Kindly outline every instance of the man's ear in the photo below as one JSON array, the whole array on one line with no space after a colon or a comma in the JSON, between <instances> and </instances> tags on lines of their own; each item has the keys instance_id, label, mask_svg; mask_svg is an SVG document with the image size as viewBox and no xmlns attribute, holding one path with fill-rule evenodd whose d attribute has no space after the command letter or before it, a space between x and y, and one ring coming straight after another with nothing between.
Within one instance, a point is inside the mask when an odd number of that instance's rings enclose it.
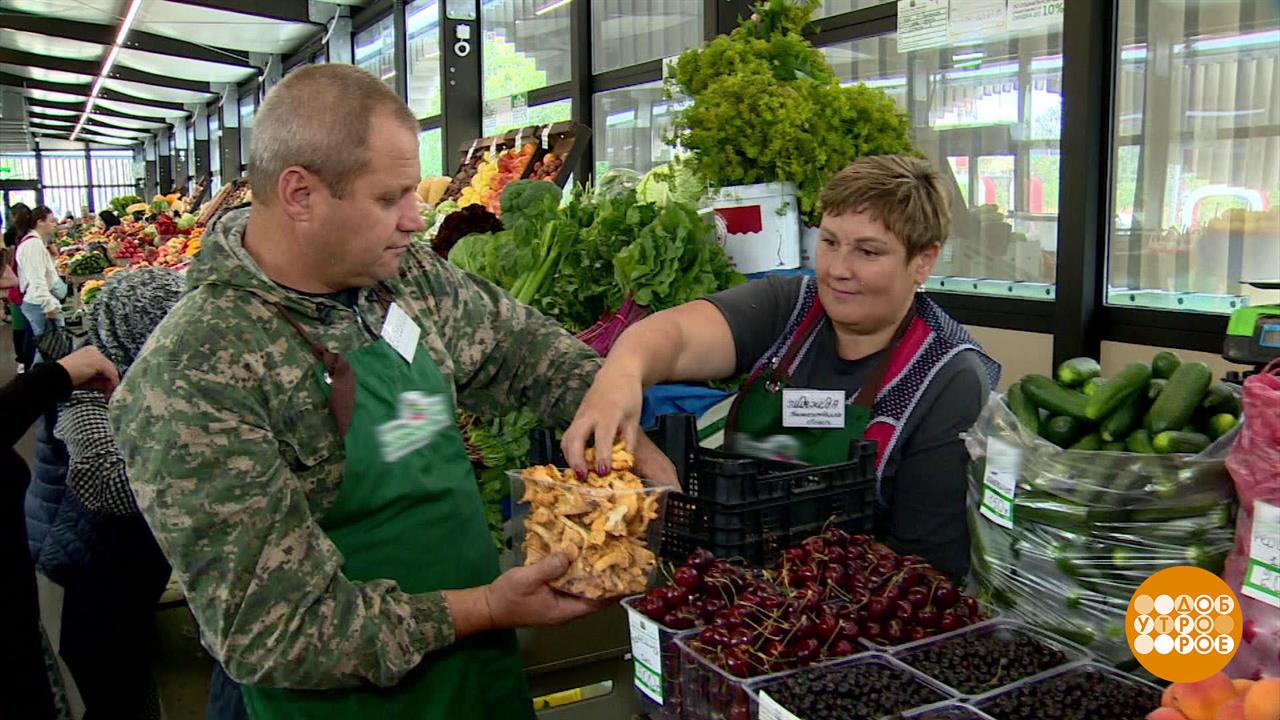
<instances>
[{"instance_id":1,"label":"man's ear","mask_svg":"<svg viewBox=\"0 0 1280 720\"><path fill-rule=\"evenodd\" d=\"M306 221L312 218L314 211L315 192L319 186L319 178L301 166L290 166L280 174L277 184L277 199L286 215L295 221Z\"/></svg>"}]
</instances>

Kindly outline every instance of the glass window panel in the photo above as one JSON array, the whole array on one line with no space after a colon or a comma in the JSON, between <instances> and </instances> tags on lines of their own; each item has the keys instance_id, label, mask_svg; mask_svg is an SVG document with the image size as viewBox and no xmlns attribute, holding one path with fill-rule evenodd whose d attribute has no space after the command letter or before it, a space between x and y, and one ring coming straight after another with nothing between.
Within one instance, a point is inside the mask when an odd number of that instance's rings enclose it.
<instances>
[{"instance_id":1,"label":"glass window panel","mask_svg":"<svg viewBox=\"0 0 1280 720\"><path fill-rule=\"evenodd\" d=\"M242 162L247 164L255 115L257 106L257 99L256 94L239 98L240 153Z\"/></svg>"},{"instance_id":2,"label":"glass window panel","mask_svg":"<svg viewBox=\"0 0 1280 720\"><path fill-rule=\"evenodd\" d=\"M219 109L215 108L209 111L208 118L208 126L210 157L210 170L215 180L212 187L216 189L221 185L217 181L220 177L221 163L220 128Z\"/></svg>"},{"instance_id":3,"label":"glass window panel","mask_svg":"<svg viewBox=\"0 0 1280 720\"><path fill-rule=\"evenodd\" d=\"M861 82L882 89L910 116L916 145L942 173L953 198L952 230L929 284L931 289L989 293L1038 299L1052 299L1058 237L1059 141L1061 133L1061 20L1047 27L1014 35L1001 33L960 46L899 53L895 34L836 44L822 49L843 83ZM874 4L846 7L841 12Z\"/></svg>"},{"instance_id":4,"label":"glass window panel","mask_svg":"<svg viewBox=\"0 0 1280 720\"><path fill-rule=\"evenodd\" d=\"M41 164L42 182L45 187L87 186L88 182L84 151L44 151L41 155Z\"/></svg>"},{"instance_id":5,"label":"glass window panel","mask_svg":"<svg viewBox=\"0 0 1280 720\"><path fill-rule=\"evenodd\" d=\"M440 48L440 0L417 0L406 5L406 21L409 106L420 120L442 113L441 67Z\"/></svg>"},{"instance_id":6,"label":"glass window panel","mask_svg":"<svg viewBox=\"0 0 1280 720\"><path fill-rule=\"evenodd\" d=\"M1146 0L1121 0L1119 7L1119 44L1116 77L1113 224L1110 246L1108 303L1227 313L1242 305L1280 301L1280 292L1253 288L1248 281L1280 280L1280 52L1280 6L1272 0L1251 0L1207 6L1194 0L1153 3Z\"/></svg>"},{"instance_id":7,"label":"glass window panel","mask_svg":"<svg viewBox=\"0 0 1280 720\"><path fill-rule=\"evenodd\" d=\"M43 192L44 204L51 208L57 218L61 221L68 213L78 216L82 205L87 204L87 187L66 187L52 188L46 187Z\"/></svg>"},{"instance_id":8,"label":"glass window panel","mask_svg":"<svg viewBox=\"0 0 1280 720\"><path fill-rule=\"evenodd\" d=\"M110 209L110 203L112 199L122 196L135 194L137 188L133 185L121 185L117 186L95 186L93 190L93 207L95 212Z\"/></svg>"},{"instance_id":9,"label":"glass window panel","mask_svg":"<svg viewBox=\"0 0 1280 720\"><path fill-rule=\"evenodd\" d=\"M380 78L390 87L395 88L394 37L394 21L389 15L370 27L356 34L353 47L354 59L356 65Z\"/></svg>"},{"instance_id":10,"label":"glass window panel","mask_svg":"<svg viewBox=\"0 0 1280 720\"><path fill-rule=\"evenodd\" d=\"M28 152L20 153L0 153L0 179L11 180L34 180L38 179L35 154Z\"/></svg>"},{"instance_id":11,"label":"glass window panel","mask_svg":"<svg viewBox=\"0 0 1280 720\"><path fill-rule=\"evenodd\" d=\"M443 133L441 128L435 128L418 133L420 169L422 177L435 176L440 176L444 174L443 147Z\"/></svg>"},{"instance_id":12,"label":"glass window panel","mask_svg":"<svg viewBox=\"0 0 1280 720\"><path fill-rule=\"evenodd\" d=\"M827 17L888 3L895 2L895 0L823 0L822 4L814 14L814 18Z\"/></svg>"},{"instance_id":13,"label":"glass window panel","mask_svg":"<svg viewBox=\"0 0 1280 720\"><path fill-rule=\"evenodd\" d=\"M571 77L570 64L570 22L571 2L567 0L486 0L481 9L483 100L491 100L569 81Z\"/></svg>"},{"instance_id":14,"label":"glass window panel","mask_svg":"<svg viewBox=\"0 0 1280 720\"><path fill-rule=\"evenodd\" d=\"M571 120L572 114L572 102L569 98L539 105L531 106L528 110L528 121L530 125L544 125Z\"/></svg>"},{"instance_id":15,"label":"glass window panel","mask_svg":"<svg viewBox=\"0 0 1280 720\"><path fill-rule=\"evenodd\" d=\"M670 134L674 113L688 102L685 98L668 99L660 82L652 82L631 87L599 93L594 96L593 131L597 176L610 169L620 167L645 172L657 165L668 162L674 158L675 151L663 141Z\"/></svg>"},{"instance_id":16,"label":"glass window panel","mask_svg":"<svg viewBox=\"0 0 1280 720\"><path fill-rule=\"evenodd\" d=\"M592 30L593 72L600 73L678 54L684 50L699 44L703 38L703 17L704 3L685 0L592 0L591 11Z\"/></svg>"}]
</instances>

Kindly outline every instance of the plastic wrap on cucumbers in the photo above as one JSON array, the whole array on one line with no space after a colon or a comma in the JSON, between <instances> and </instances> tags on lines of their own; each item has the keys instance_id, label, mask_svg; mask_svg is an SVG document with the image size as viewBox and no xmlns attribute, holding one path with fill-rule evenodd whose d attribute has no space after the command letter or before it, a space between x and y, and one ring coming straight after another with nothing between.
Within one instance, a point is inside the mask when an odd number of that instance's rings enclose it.
<instances>
[{"instance_id":1,"label":"plastic wrap on cucumbers","mask_svg":"<svg viewBox=\"0 0 1280 720\"><path fill-rule=\"evenodd\" d=\"M973 576L984 599L1020 619L1078 642L1114 664L1133 659L1125 639L1125 612L1132 593L1153 572L1176 565L1196 565L1218 573L1234 541L1234 492L1223 462L1235 433L1227 434L1199 454L1153 454L1085 449L1065 449L1026 429L1002 396L994 394L965 440L969 453L969 518L972 540ZM994 513L987 499L996 493L1008 500Z\"/></svg>"}]
</instances>

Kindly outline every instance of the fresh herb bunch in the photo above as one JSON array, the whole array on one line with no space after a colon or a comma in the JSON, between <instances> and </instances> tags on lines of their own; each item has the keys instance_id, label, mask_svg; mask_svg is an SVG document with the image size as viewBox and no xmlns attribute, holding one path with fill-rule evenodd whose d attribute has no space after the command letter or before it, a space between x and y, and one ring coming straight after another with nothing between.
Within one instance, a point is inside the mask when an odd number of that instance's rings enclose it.
<instances>
[{"instance_id":1,"label":"fresh herb bunch","mask_svg":"<svg viewBox=\"0 0 1280 720\"><path fill-rule=\"evenodd\" d=\"M688 166L701 178L714 187L786 181L795 185L802 218L814 225L820 218L818 195L831 176L861 156L881 154L914 154L907 117L884 92L861 85L841 87L825 58L801 33L821 0L793 4L787 0L768 0L757 5L755 14L731 33L716 38L702 48L686 51L678 59L669 90L692 98L692 102L676 115L673 133L668 142L689 151Z\"/></svg>"}]
</instances>

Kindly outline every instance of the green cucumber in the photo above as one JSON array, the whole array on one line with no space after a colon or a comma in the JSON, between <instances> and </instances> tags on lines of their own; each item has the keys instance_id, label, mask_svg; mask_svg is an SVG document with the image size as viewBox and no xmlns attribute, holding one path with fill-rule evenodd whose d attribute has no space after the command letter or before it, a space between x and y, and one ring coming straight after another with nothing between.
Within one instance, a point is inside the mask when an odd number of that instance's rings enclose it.
<instances>
[{"instance_id":1,"label":"green cucumber","mask_svg":"<svg viewBox=\"0 0 1280 720\"><path fill-rule=\"evenodd\" d=\"M1080 420L1087 420L1086 404L1089 399L1080 392L1064 388L1046 376L1032 373L1021 380L1022 390L1037 407L1045 409L1054 415L1071 417Z\"/></svg>"},{"instance_id":2,"label":"green cucumber","mask_svg":"<svg viewBox=\"0 0 1280 720\"><path fill-rule=\"evenodd\" d=\"M1057 368L1055 375L1056 380L1065 387L1078 388L1091 379L1101 375L1101 369L1097 360L1089 357L1077 357L1062 362Z\"/></svg>"},{"instance_id":3,"label":"green cucumber","mask_svg":"<svg viewBox=\"0 0 1280 720\"><path fill-rule=\"evenodd\" d=\"M1161 351L1154 356L1151 364L1152 374L1155 378L1164 379L1170 378L1182 363L1181 359L1173 352L1165 351Z\"/></svg>"},{"instance_id":4,"label":"green cucumber","mask_svg":"<svg viewBox=\"0 0 1280 720\"><path fill-rule=\"evenodd\" d=\"M1190 362L1179 366L1151 407L1146 419L1146 428L1154 436L1166 431L1182 428L1190 421L1197 407L1201 402L1212 380L1212 372L1208 366L1201 362Z\"/></svg>"},{"instance_id":5,"label":"green cucumber","mask_svg":"<svg viewBox=\"0 0 1280 720\"><path fill-rule=\"evenodd\" d=\"M1127 447L1126 442L1122 441L1113 441L1104 443L1102 450L1109 452L1127 452Z\"/></svg>"},{"instance_id":6,"label":"green cucumber","mask_svg":"<svg viewBox=\"0 0 1280 720\"><path fill-rule=\"evenodd\" d=\"M1216 440L1234 429L1238 423L1237 419L1234 415L1227 413L1220 413L1209 419L1208 426L1209 436Z\"/></svg>"},{"instance_id":7,"label":"green cucumber","mask_svg":"<svg viewBox=\"0 0 1280 720\"><path fill-rule=\"evenodd\" d=\"M1040 421L1039 410L1026 395L1020 383L1015 383L1008 389L1006 397L1009 407L1019 421L1023 428L1032 434L1039 435L1040 431Z\"/></svg>"},{"instance_id":8,"label":"green cucumber","mask_svg":"<svg viewBox=\"0 0 1280 720\"><path fill-rule=\"evenodd\" d=\"M1206 416L1212 416L1225 413L1238 417L1241 411L1241 406L1237 386L1223 382L1212 383L1207 390L1201 403L1201 407Z\"/></svg>"},{"instance_id":9,"label":"green cucumber","mask_svg":"<svg viewBox=\"0 0 1280 720\"><path fill-rule=\"evenodd\" d=\"M1148 383L1147 397L1149 402L1153 402L1156 400L1167 384L1167 379L1159 378L1154 378Z\"/></svg>"},{"instance_id":10,"label":"green cucumber","mask_svg":"<svg viewBox=\"0 0 1280 720\"><path fill-rule=\"evenodd\" d=\"M1052 443L1063 448L1067 448L1072 445L1085 434L1084 424L1075 418L1064 415L1058 415L1053 417L1041 427L1041 436Z\"/></svg>"},{"instance_id":11,"label":"green cucumber","mask_svg":"<svg viewBox=\"0 0 1280 720\"><path fill-rule=\"evenodd\" d=\"M1099 433L1095 432L1086 435L1068 447L1068 449L1073 450L1096 451L1101 449L1103 440Z\"/></svg>"},{"instance_id":12,"label":"green cucumber","mask_svg":"<svg viewBox=\"0 0 1280 720\"><path fill-rule=\"evenodd\" d=\"M1091 396L1105 383L1105 379L1101 377L1095 377L1090 379L1082 386L1081 391L1087 396Z\"/></svg>"},{"instance_id":13,"label":"green cucumber","mask_svg":"<svg viewBox=\"0 0 1280 720\"><path fill-rule=\"evenodd\" d=\"M1120 372L1111 378L1091 396L1087 398L1086 411L1087 419L1097 421L1104 419L1120 408L1131 395L1147 388L1151 375L1151 370L1147 365L1140 363L1131 363Z\"/></svg>"},{"instance_id":14,"label":"green cucumber","mask_svg":"<svg viewBox=\"0 0 1280 720\"><path fill-rule=\"evenodd\" d=\"M1122 440L1128 436L1132 430L1140 424L1147 406L1145 392L1133 392L1121 406L1105 418L1100 425L1100 435L1105 442L1113 442Z\"/></svg>"},{"instance_id":15,"label":"green cucumber","mask_svg":"<svg viewBox=\"0 0 1280 720\"><path fill-rule=\"evenodd\" d=\"M1187 453L1194 454L1203 451L1211 442L1209 437L1200 433L1173 431L1165 431L1156 435L1152 441L1152 446L1157 453Z\"/></svg>"},{"instance_id":16,"label":"green cucumber","mask_svg":"<svg viewBox=\"0 0 1280 720\"><path fill-rule=\"evenodd\" d=\"M1126 446L1129 452L1145 454L1153 454L1155 451L1152 445L1150 435L1145 429L1139 429L1131 433L1126 440Z\"/></svg>"}]
</instances>

